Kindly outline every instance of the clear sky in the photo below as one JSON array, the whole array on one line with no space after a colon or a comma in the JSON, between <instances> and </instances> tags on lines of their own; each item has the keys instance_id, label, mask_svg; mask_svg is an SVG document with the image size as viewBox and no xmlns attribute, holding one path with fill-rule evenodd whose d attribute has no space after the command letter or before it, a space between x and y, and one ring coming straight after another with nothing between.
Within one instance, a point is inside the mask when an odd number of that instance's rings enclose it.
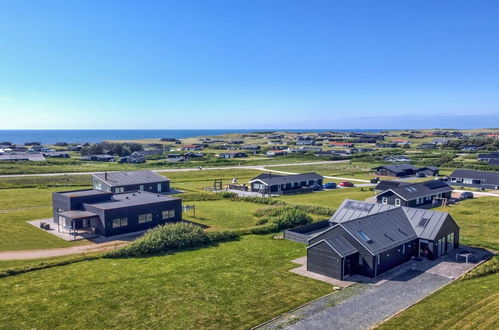
<instances>
[{"instance_id":1,"label":"clear sky","mask_svg":"<svg viewBox=\"0 0 499 330\"><path fill-rule=\"evenodd\" d=\"M0 129L59 128L353 128L460 127L499 127L499 1L467 0L434 1L330 0L228 0L168 1L84 0L0 0Z\"/></svg>"}]
</instances>

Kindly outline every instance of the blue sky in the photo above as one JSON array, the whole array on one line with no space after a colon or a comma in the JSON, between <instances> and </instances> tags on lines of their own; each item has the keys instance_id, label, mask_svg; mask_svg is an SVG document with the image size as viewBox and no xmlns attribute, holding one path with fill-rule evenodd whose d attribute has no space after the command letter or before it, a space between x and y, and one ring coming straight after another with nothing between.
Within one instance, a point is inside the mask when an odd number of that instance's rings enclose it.
<instances>
[{"instance_id":1,"label":"blue sky","mask_svg":"<svg viewBox=\"0 0 499 330\"><path fill-rule=\"evenodd\" d=\"M499 127L499 1L420 1L246 0L152 1L0 0L0 129L51 128L399 128L420 127Z\"/></svg>"}]
</instances>

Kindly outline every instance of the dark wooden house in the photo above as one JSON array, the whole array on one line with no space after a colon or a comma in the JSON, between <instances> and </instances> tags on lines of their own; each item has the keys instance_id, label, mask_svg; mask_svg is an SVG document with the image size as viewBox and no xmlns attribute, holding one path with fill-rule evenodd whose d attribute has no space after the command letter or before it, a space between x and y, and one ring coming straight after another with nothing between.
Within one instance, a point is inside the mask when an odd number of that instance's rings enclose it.
<instances>
[{"instance_id":1,"label":"dark wooden house","mask_svg":"<svg viewBox=\"0 0 499 330\"><path fill-rule=\"evenodd\" d=\"M282 194L306 192L311 191L314 186L322 186L323 182L323 178L320 174L313 173L308 173L292 175L278 175L270 173L261 174L249 181L252 192L259 192L263 194Z\"/></svg>"},{"instance_id":2,"label":"dark wooden house","mask_svg":"<svg viewBox=\"0 0 499 330\"><path fill-rule=\"evenodd\" d=\"M448 182L452 185L457 185L467 187L471 187L488 189L492 189L496 190L499 189L499 172L478 171L474 170L462 169L457 169L452 172L448 177Z\"/></svg>"},{"instance_id":3,"label":"dark wooden house","mask_svg":"<svg viewBox=\"0 0 499 330\"><path fill-rule=\"evenodd\" d=\"M145 191L155 193L166 193L170 192L170 180L150 170L145 170L141 171L106 172L93 174L93 188L96 190L116 193L120 193L132 191Z\"/></svg>"},{"instance_id":4,"label":"dark wooden house","mask_svg":"<svg viewBox=\"0 0 499 330\"><path fill-rule=\"evenodd\" d=\"M377 203L399 206L416 207L441 206L442 200L451 198L453 188L443 181L437 180L432 180L430 181L414 183L400 182L381 181L375 188L376 191L382 191L376 195Z\"/></svg>"},{"instance_id":5,"label":"dark wooden house","mask_svg":"<svg viewBox=\"0 0 499 330\"><path fill-rule=\"evenodd\" d=\"M388 164L390 165L385 165L374 168L374 171L375 169L377 175L384 176L402 177L414 175L418 172L418 168L410 164Z\"/></svg>"},{"instance_id":6,"label":"dark wooden house","mask_svg":"<svg viewBox=\"0 0 499 330\"><path fill-rule=\"evenodd\" d=\"M308 240L307 255L307 270L320 274L342 280L352 275L357 274L369 277L374 277L397 266L409 260L413 257L424 257L433 258L444 254L459 246L459 227L448 213L378 204L349 200L345 200L330 219L331 226L319 233L313 236Z\"/></svg>"}]
</instances>

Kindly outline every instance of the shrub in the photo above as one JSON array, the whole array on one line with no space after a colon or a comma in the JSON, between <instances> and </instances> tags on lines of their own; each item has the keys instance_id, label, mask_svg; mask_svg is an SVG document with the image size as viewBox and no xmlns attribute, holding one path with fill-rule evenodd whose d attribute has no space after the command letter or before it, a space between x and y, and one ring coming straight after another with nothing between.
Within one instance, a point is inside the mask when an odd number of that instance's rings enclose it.
<instances>
[{"instance_id":1,"label":"shrub","mask_svg":"<svg viewBox=\"0 0 499 330\"><path fill-rule=\"evenodd\" d=\"M235 240L240 236L237 232L228 230L223 230L225 231L214 231L206 232L206 234L210 243L225 242Z\"/></svg>"},{"instance_id":2,"label":"shrub","mask_svg":"<svg viewBox=\"0 0 499 330\"><path fill-rule=\"evenodd\" d=\"M311 223L313 219L307 214L301 210L295 209L284 209L281 215L278 216L273 222L277 227L278 230L281 230Z\"/></svg>"},{"instance_id":3,"label":"shrub","mask_svg":"<svg viewBox=\"0 0 499 330\"><path fill-rule=\"evenodd\" d=\"M126 246L120 249L112 251L106 254L106 257L135 257L151 255L181 250L210 243L210 239L201 227L195 225L184 223L177 223L173 224L168 224L156 227L148 231L145 235Z\"/></svg>"},{"instance_id":4,"label":"shrub","mask_svg":"<svg viewBox=\"0 0 499 330\"><path fill-rule=\"evenodd\" d=\"M219 195L210 193L198 192L189 192L182 194L182 199L184 202L197 201L205 201L216 200L220 200L221 198Z\"/></svg>"},{"instance_id":5,"label":"shrub","mask_svg":"<svg viewBox=\"0 0 499 330\"><path fill-rule=\"evenodd\" d=\"M225 191L221 192L218 192L216 195L220 196L221 198L228 199L237 199L238 197L238 195L236 193Z\"/></svg>"},{"instance_id":6,"label":"shrub","mask_svg":"<svg viewBox=\"0 0 499 330\"><path fill-rule=\"evenodd\" d=\"M468 273L463 276L463 279L471 279L489 275L494 274L499 272L499 257L496 256L480 266Z\"/></svg>"}]
</instances>

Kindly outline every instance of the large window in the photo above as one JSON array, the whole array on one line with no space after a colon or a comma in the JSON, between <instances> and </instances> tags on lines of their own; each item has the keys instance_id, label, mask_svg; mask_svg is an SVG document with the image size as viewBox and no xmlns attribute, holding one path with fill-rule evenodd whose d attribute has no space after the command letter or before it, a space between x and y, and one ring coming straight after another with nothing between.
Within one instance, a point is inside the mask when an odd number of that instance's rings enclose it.
<instances>
[{"instance_id":1,"label":"large window","mask_svg":"<svg viewBox=\"0 0 499 330\"><path fill-rule=\"evenodd\" d=\"M175 218L175 210L164 210L166 211L162 211L162 218L163 220Z\"/></svg>"},{"instance_id":2,"label":"large window","mask_svg":"<svg viewBox=\"0 0 499 330\"><path fill-rule=\"evenodd\" d=\"M152 213L147 213L149 214L139 214L138 218L138 222L141 223L151 222L152 220Z\"/></svg>"},{"instance_id":3,"label":"large window","mask_svg":"<svg viewBox=\"0 0 499 330\"><path fill-rule=\"evenodd\" d=\"M112 223L112 227L115 228L123 227L128 225L128 218L126 217L123 217L119 218L113 219Z\"/></svg>"},{"instance_id":4,"label":"large window","mask_svg":"<svg viewBox=\"0 0 499 330\"><path fill-rule=\"evenodd\" d=\"M115 193L123 193L124 191L124 187L116 187L115 189Z\"/></svg>"},{"instance_id":5,"label":"large window","mask_svg":"<svg viewBox=\"0 0 499 330\"><path fill-rule=\"evenodd\" d=\"M158 192L162 192L162 184L161 183L157 183L157 190Z\"/></svg>"}]
</instances>

